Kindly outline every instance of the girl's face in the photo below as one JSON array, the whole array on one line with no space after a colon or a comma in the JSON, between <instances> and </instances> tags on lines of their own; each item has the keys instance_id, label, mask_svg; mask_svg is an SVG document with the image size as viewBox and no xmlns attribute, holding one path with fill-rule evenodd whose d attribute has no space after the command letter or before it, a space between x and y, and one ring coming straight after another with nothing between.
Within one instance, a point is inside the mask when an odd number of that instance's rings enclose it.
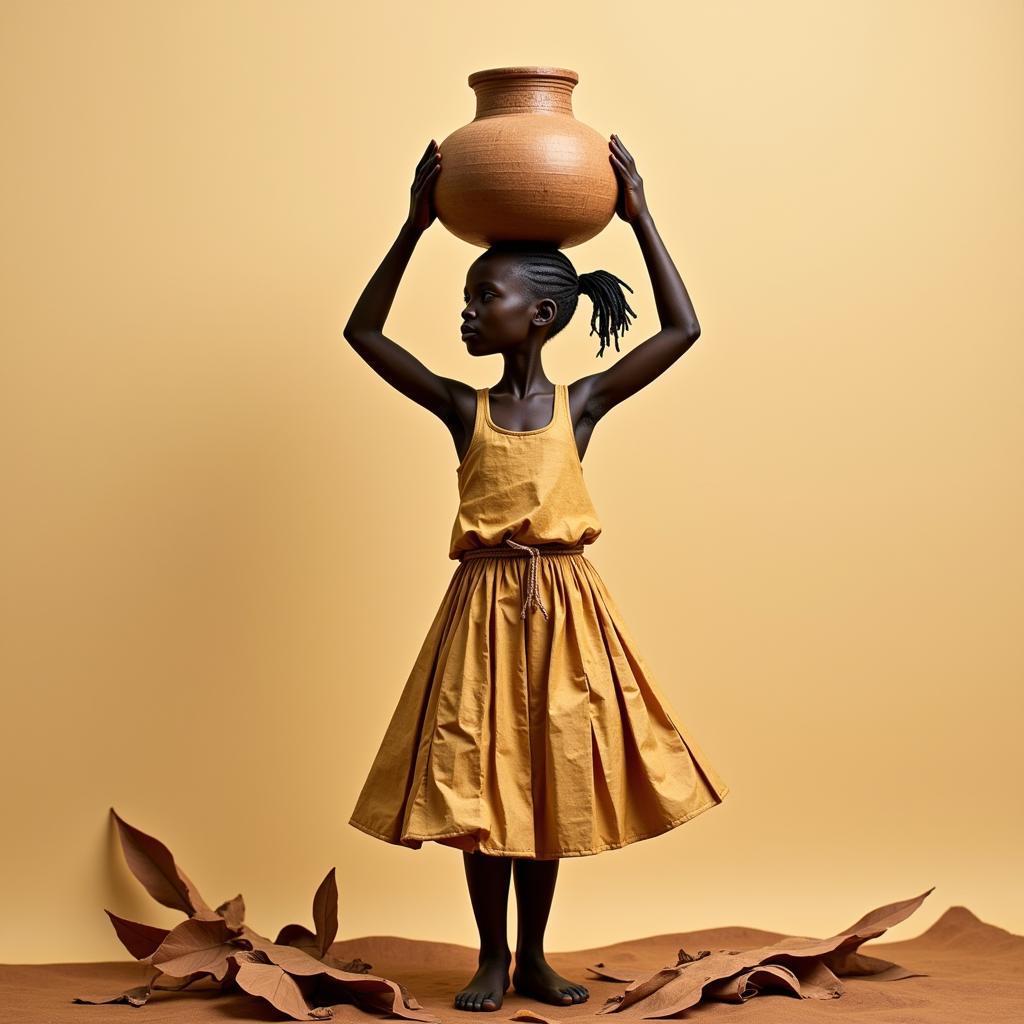
<instances>
[{"instance_id":1,"label":"girl's face","mask_svg":"<svg viewBox=\"0 0 1024 1024\"><path fill-rule=\"evenodd\" d=\"M546 333L546 326L553 320L557 307L551 299L533 299L525 290L507 258L498 256L478 260L470 267L464 292L465 307L462 316L463 321L462 336L470 355L483 355L501 352L520 346L531 338Z\"/></svg>"}]
</instances>

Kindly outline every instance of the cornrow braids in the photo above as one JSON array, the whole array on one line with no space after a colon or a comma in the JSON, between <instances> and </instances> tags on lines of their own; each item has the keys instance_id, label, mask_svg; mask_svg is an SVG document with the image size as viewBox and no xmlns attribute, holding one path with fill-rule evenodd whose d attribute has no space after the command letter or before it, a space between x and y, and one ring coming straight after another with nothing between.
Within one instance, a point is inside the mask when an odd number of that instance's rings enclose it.
<instances>
[{"instance_id":1,"label":"cornrow braids","mask_svg":"<svg viewBox=\"0 0 1024 1024\"><path fill-rule=\"evenodd\" d=\"M619 336L630 328L629 315L638 316L629 304L621 286L633 292L632 288L616 276L602 269L578 275L569 259L557 247L527 242L512 241L494 244L483 255L516 255L513 270L536 298L550 298L557 304L557 313L548 335L548 339L559 333L571 319L577 309L579 294L589 295L594 305L590 334L599 333L600 347L594 356L601 357L614 340L615 351L619 351Z\"/></svg>"}]
</instances>

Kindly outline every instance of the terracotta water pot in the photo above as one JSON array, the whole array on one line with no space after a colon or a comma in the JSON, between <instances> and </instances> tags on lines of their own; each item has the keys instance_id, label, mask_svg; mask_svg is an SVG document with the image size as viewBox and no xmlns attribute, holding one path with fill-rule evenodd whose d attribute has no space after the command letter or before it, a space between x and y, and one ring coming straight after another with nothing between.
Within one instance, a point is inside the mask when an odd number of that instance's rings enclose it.
<instances>
[{"instance_id":1,"label":"terracotta water pot","mask_svg":"<svg viewBox=\"0 0 1024 1024\"><path fill-rule=\"evenodd\" d=\"M579 74L568 69L547 67L507 67L474 72L467 78L478 99L475 120L451 133L440 145L442 167L435 184L435 207L439 221L457 237L483 248L505 240L539 241L565 248L581 244L599 233L614 215L619 183L609 159L608 139L574 118L571 99Z\"/></svg>"}]
</instances>

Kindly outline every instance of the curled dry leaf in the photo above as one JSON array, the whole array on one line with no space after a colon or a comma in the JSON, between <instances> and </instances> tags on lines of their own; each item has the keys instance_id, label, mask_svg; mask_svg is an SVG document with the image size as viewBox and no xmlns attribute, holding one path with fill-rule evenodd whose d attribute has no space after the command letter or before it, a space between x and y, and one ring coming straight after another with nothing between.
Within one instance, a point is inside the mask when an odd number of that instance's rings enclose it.
<instances>
[{"instance_id":1,"label":"curled dry leaf","mask_svg":"<svg viewBox=\"0 0 1024 1024\"><path fill-rule=\"evenodd\" d=\"M122 848L129 867L153 898L164 905L181 911L192 917L211 919L218 916L206 903L183 871L177 868L173 857L167 847L158 840L126 823L111 806L110 811L117 825Z\"/></svg>"},{"instance_id":2,"label":"curled dry leaf","mask_svg":"<svg viewBox=\"0 0 1024 1024\"><path fill-rule=\"evenodd\" d=\"M156 972L147 983L126 990L118 995L107 997L73 997L72 1003L94 1004L126 1003L135 1006L145 1005L149 998L152 988L152 982L160 972Z\"/></svg>"},{"instance_id":3,"label":"curled dry leaf","mask_svg":"<svg viewBox=\"0 0 1024 1024\"><path fill-rule=\"evenodd\" d=\"M557 1024L555 1019L541 1014L529 1008L521 1008L514 1013L507 1019L516 1020L537 1022L537 1024Z\"/></svg>"}]
</instances>

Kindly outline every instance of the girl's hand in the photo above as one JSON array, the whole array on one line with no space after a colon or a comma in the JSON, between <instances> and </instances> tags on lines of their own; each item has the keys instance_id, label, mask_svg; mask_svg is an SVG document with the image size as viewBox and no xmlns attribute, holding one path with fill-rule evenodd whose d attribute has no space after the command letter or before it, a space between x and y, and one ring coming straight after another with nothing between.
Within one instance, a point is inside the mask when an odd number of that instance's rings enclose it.
<instances>
[{"instance_id":1,"label":"girl's hand","mask_svg":"<svg viewBox=\"0 0 1024 1024\"><path fill-rule=\"evenodd\" d=\"M417 166L414 181L411 188L411 196L408 223L418 231L423 232L432 224L436 216L433 200L433 191L441 166L441 155L436 142L432 138Z\"/></svg>"},{"instance_id":2,"label":"girl's hand","mask_svg":"<svg viewBox=\"0 0 1024 1024\"><path fill-rule=\"evenodd\" d=\"M643 189L643 181L636 169L634 160L619 139L617 135L613 134L609 143L611 161L619 182L619 193L616 205L616 212L620 218L632 224L648 212L646 200Z\"/></svg>"}]
</instances>

